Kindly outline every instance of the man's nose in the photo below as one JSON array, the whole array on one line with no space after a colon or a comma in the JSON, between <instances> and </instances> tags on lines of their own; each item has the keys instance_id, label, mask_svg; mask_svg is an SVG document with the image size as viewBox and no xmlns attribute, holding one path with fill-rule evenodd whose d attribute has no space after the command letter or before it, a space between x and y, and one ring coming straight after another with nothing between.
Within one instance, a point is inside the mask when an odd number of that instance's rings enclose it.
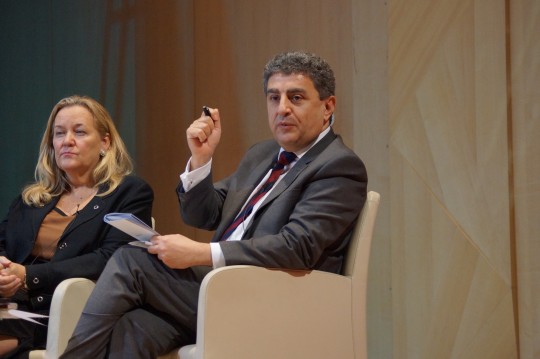
<instances>
[{"instance_id":1,"label":"man's nose","mask_svg":"<svg viewBox=\"0 0 540 359\"><path fill-rule=\"evenodd\" d=\"M280 99L280 100L278 108L278 113L283 116L288 114L291 112L290 103L289 99L285 96Z\"/></svg>"}]
</instances>

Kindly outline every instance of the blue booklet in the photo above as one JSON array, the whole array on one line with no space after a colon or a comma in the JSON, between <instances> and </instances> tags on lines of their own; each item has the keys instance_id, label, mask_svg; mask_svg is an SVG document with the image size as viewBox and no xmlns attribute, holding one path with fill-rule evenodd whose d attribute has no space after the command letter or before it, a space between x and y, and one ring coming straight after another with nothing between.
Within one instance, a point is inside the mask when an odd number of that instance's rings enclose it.
<instances>
[{"instance_id":1,"label":"blue booklet","mask_svg":"<svg viewBox=\"0 0 540 359\"><path fill-rule=\"evenodd\" d=\"M110 213L104 216L104 221L127 234L137 239L137 241L131 242L128 244L144 247L151 245L150 240L152 237L160 234L144 222L134 215L130 213Z\"/></svg>"}]
</instances>

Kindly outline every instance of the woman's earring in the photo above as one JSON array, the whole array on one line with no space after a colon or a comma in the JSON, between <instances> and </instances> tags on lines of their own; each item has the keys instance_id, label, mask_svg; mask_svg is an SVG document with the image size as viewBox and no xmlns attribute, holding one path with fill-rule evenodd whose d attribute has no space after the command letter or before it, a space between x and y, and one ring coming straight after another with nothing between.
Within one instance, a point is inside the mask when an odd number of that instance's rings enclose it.
<instances>
[{"instance_id":1,"label":"woman's earring","mask_svg":"<svg viewBox=\"0 0 540 359\"><path fill-rule=\"evenodd\" d=\"M105 150L101 149L99 155L101 156L99 157L104 157L106 153Z\"/></svg>"}]
</instances>

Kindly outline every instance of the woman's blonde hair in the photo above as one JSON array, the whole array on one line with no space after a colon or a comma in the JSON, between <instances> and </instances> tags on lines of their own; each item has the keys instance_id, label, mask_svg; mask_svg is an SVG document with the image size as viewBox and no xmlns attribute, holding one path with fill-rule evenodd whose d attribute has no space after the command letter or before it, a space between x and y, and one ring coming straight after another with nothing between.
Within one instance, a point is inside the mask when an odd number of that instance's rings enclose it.
<instances>
[{"instance_id":1,"label":"woman's blonde hair","mask_svg":"<svg viewBox=\"0 0 540 359\"><path fill-rule=\"evenodd\" d=\"M23 191L22 196L25 203L29 205L42 206L51 201L52 197L60 195L65 192L72 190L64 171L59 168L56 162L53 144L54 124L56 116L61 109L72 106L82 106L91 113L94 120L94 125L102 138L108 135L110 140L110 147L105 153L100 155L100 159L96 167L93 171L93 179L96 187L104 184L108 184L106 191L97 195L103 196L110 193L119 185L124 177L132 172L133 168L132 161L108 111L99 103L90 97L74 95L59 101L53 109L49 117L46 129L41 142L39 156L35 171L35 183L28 185Z\"/></svg>"}]
</instances>

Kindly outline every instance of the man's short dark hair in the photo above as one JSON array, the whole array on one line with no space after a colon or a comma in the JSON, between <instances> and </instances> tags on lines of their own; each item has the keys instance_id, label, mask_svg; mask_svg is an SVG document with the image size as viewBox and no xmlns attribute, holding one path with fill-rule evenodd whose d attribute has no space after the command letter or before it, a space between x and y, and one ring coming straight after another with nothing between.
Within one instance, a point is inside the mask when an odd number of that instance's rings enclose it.
<instances>
[{"instance_id":1,"label":"man's short dark hair","mask_svg":"<svg viewBox=\"0 0 540 359\"><path fill-rule=\"evenodd\" d=\"M276 73L281 73L285 75L296 74L302 74L307 76L313 81L315 89L318 91L320 100L325 99L335 94L335 79L333 71L328 63L317 55L310 53L296 51L278 54L267 63L264 69L263 80L264 91L267 95L267 87L269 78Z\"/></svg>"}]
</instances>

